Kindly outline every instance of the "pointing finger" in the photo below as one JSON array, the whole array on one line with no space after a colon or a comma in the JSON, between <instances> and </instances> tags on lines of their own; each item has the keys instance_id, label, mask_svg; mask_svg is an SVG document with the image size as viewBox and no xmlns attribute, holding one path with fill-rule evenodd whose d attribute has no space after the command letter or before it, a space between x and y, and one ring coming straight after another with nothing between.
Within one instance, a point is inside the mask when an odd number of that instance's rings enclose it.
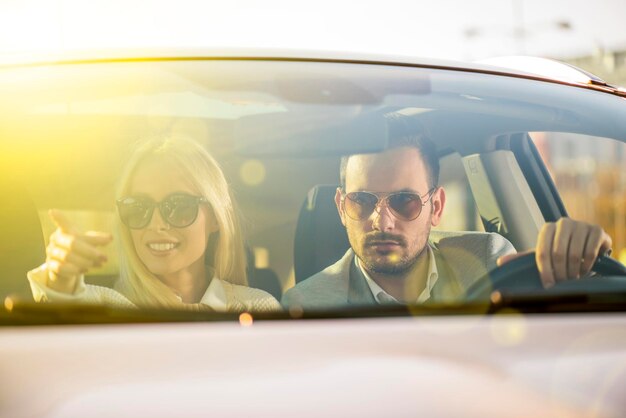
<instances>
[{"instance_id":1,"label":"pointing finger","mask_svg":"<svg viewBox=\"0 0 626 418\"><path fill-rule=\"evenodd\" d=\"M57 228L65 232L71 233L75 233L74 227L71 223L62 212L56 209L51 209L47 212L50 218Z\"/></svg>"},{"instance_id":2,"label":"pointing finger","mask_svg":"<svg viewBox=\"0 0 626 418\"><path fill-rule=\"evenodd\" d=\"M58 229L65 233L59 235L70 235L94 246L102 246L112 242L112 235L109 233L98 231L88 231L84 233L80 233L61 211L54 209L49 209L49 216Z\"/></svg>"}]
</instances>

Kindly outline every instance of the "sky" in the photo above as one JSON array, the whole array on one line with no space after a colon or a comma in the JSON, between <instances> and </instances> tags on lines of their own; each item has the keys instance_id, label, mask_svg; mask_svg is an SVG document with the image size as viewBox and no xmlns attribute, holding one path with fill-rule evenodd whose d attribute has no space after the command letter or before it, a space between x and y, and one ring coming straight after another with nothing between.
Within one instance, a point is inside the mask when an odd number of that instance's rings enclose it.
<instances>
[{"instance_id":1,"label":"sky","mask_svg":"<svg viewBox=\"0 0 626 418\"><path fill-rule=\"evenodd\" d=\"M340 0L318 0L306 2L294 0L175 0L0 0L0 56L8 56L25 53L52 52L79 49L133 48L150 47L253 47L344 51L463 60L471 60L503 55L533 55L563 58L591 55L600 50L626 50L626 33L623 22L626 15L626 0L549 0L476 0L472 1L442 0L435 1L377 0L344 1Z\"/></svg>"}]
</instances>

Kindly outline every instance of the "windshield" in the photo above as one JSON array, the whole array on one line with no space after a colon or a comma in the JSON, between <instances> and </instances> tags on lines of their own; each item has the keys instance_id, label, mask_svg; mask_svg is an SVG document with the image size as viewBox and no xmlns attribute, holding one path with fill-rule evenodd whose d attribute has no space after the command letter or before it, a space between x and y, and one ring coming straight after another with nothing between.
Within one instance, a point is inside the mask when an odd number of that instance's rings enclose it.
<instances>
[{"instance_id":1,"label":"windshield","mask_svg":"<svg viewBox=\"0 0 626 418\"><path fill-rule=\"evenodd\" d=\"M13 308L18 302L45 303L48 311L80 305L104 306L108 309L133 309L223 312L289 312L295 317L309 310L340 314L408 305L422 307L431 315L465 307L476 313L467 289L496 267L496 259L511 252L533 249L543 223L567 216L600 225L612 238L612 259L626 261L626 107L622 97L562 84L457 70L354 63L245 60L180 60L66 64L4 69L0 74L1 139L3 251L0 292ZM418 279L409 299L384 301L395 285L376 280L377 275L410 271ZM538 297L625 290L615 270L605 285L531 293ZM383 183L410 153L436 156L438 175L424 165L393 174L396 184ZM405 139L425 136L434 148L413 150ZM315 289L309 279L323 270L329 286ZM408 225L423 225L421 234L410 235ZM358 276L363 296L352 285ZM379 258L369 264L370 251Z\"/></svg>"}]
</instances>

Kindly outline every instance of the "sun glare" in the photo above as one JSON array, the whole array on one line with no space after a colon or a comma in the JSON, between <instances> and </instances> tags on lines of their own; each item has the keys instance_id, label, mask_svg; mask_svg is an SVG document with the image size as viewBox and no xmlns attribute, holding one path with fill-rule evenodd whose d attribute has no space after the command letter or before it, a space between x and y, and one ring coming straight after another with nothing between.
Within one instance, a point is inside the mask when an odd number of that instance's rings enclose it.
<instances>
[{"instance_id":1,"label":"sun glare","mask_svg":"<svg viewBox=\"0 0 626 418\"><path fill-rule=\"evenodd\" d=\"M595 49L612 45L623 45L624 37L619 13L606 13L621 6L618 0L600 0L602 7L579 10L567 6L567 0L557 0L547 3L536 0L525 0L524 16L516 16L511 3L492 0L429 2L390 0L383 3L373 0L349 1L319 0L311 4L286 0L251 1L177 0L4 0L0 4L0 57L9 54L50 53L78 50L161 48L256 48L346 51L437 58L470 60L501 55L523 55L556 56L590 54Z\"/></svg>"},{"instance_id":2,"label":"sun glare","mask_svg":"<svg viewBox=\"0 0 626 418\"><path fill-rule=\"evenodd\" d=\"M414 10L416 6L407 2L397 1L404 12L399 14L396 6L382 7L376 2L367 0L359 3L322 0L315 3L315 7L304 7L299 3L285 0L216 2L212 1L182 0L178 2L159 0L150 1L92 0L88 2L76 0L58 0L53 2L40 0L13 0L0 6L0 54L35 53L50 53L79 50L159 48L178 47L190 48L253 47L284 49L327 50L382 53L402 55L441 56L457 49L462 33L458 31L440 31L433 37L433 25L423 19L415 20ZM393 22L393 33L384 32L381 22ZM427 36L430 42L415 42ZM376 13L361 13L368 10Z\"/></svg>"},{"instance_id":3,"label":"sun glare","mask_svg":"<svg viewBox=\"0 0 626 418\"><path fill-rule=\"evenodd\" d=\"M0 16L0 53L13 53L50 52L61 48L61 33L60 10L55 3L50 3L27 1L11 1L7 4L3 4Z\"/></svg>"}]
</instances>

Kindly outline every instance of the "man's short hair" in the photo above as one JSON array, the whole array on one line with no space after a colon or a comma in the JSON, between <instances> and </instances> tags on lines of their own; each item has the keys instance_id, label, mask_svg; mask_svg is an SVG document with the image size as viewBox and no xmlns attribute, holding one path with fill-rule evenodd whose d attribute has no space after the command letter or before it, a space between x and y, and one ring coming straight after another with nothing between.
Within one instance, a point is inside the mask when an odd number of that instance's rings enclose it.
<instances>
[{"instance_id":1,"label":"man's short hair","mask_svg":"<svg viewBox=\"0 0 626 418\"><path fill-rule=\"evenodd\" d=\"M417 121L409 119L408 117L396 114L389 114L385 116L387 121L388 131L388 143L385 150L403 147L412 147L418 150L425 164L428 175L429 188L433 188L438 186L440 166L439 165L439 158L436 146L427 133L424 126ZM341 187L345 190L346 182L346 172L348 160L352 155L342 156L340 167L340 179Z\"/></svg>"}]
</instances>

